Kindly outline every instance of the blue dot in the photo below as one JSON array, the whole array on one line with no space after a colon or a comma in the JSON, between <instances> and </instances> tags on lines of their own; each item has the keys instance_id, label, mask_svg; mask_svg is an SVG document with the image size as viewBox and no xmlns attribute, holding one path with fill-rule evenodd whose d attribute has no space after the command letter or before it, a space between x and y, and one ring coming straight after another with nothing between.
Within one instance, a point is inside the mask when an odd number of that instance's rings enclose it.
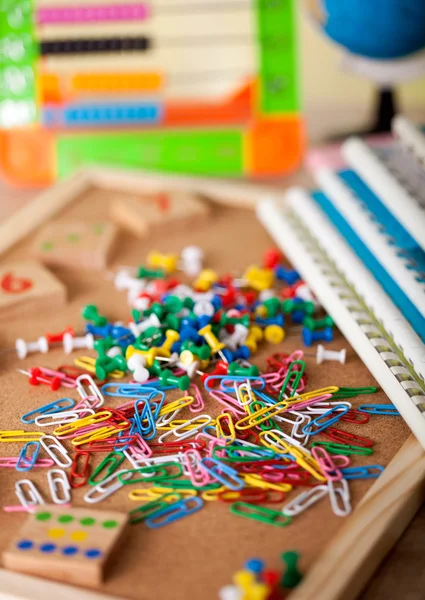
<instances>
[{"instance_id":1,"label":"blue dot","mask_svg":"<svg viewBox=\"0 0 425 600\"><path fill-rule=\"evenodd\" d=\"M46 544L42 544L40 547L40 551L44 552L45 553L50 553L55 551L56 550L56 546L55 544L47 543Z\"/></svg>"},{"instance_id":2,"label":"blue dot","mask_svg":"<svg viewBox=\"0 0 425 600\"><path fill-rule=\"evenodd\" d=\"M23 540L17 543L17 548L21 550L28 550L32 549L34 545L32 541L28 540Z\"/></svg>"},{"instance_id":3,"label":"blue dot","mask_svg":"<svg viewBox=\"0 0 425 600\"><path fill-rule=\"evenodd\" d=\"M67 546L62 549L62 553L67 556L76 555L74 554L78 553L78 547L74 546Z\"/></svg>"},{"instance_id":4,"label":"blue dot","mask_svg":"<svg viewBox=\"0 0 425 600\"><path fill-rule=\"evenodd\" d=\"M102 554L103 553L99 550L94 548L95 549L90 549L85 552L85 556L88 558L97 558L101 556Z\"/></svg>"}]
</instances>

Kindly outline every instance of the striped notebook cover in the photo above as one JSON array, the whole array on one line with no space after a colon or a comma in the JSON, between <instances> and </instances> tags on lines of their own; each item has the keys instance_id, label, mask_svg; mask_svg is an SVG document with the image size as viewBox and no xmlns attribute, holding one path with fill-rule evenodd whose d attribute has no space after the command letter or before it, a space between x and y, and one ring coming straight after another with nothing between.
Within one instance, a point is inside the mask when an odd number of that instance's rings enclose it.
<instances>
[{"instance_id":1,"label":"striped notebook cover","mask_svg":"<svg viewBox=\"0 0 425 600\"><path fill-rule=\"evenodd\" d=\"M337 325L400 412L425 449L425 255L422 237L425 233L413 220L409 211L413 205L421 218L425 218L425 208L415 191L417 179L423 177L419 151L409 143L407 152L397 141L386 151L393 161L407 163L402 180L375 149L371 149L358 140L351 140L344 145L342 152L351 159L356 145L372 155L372 160L363 156L360 168L358 158L351 163L355 170L333 171L329 169L320 170L316 175L322 190L311 193L297 187L287 192L285 204L267 198L258 207L258 216L275 240L312 288L325 308L334 318ZM402 193L388 197L382 183L395 179ZM376 183L373 173L379 170ZM400 136L406 144L403 131ZM397 218L403 212L404 220Z\"/></svg>"}]
</instances>

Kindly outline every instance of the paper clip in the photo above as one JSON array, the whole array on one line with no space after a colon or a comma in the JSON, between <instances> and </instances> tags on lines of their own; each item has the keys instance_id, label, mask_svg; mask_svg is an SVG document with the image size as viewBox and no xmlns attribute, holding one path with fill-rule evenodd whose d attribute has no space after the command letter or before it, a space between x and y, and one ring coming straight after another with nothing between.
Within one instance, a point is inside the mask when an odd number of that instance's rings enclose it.
<instances>
[{"instance_id":1,"label":"paper clip","mask_svg":"<svg viewBox=\"0 0 425 600\"><path fill-rule=\"evenodd\" d=\"M71 492L70 494L71 487L68 480L66 473L61 469L53 469L47 472L47 476L51 497L55 505L56 504L66 504L71 502Z\"/></svg>"},{"instance_id":2,"label":"paper clip","mask_svg":"<svg viewBox=\"0 0 425 600\"><path fill-rule=\"evenodd\" d=\"M104 398L102 394L91 376L87 374L81 374L76 380L76 384L77 390L83 400L89 397L95 397L98 401L93 408L98 408L104 404ZM88 394L84 386L88 387L89 392Z\"/></svg>"},{"instance_id":3,"label":"paper clip","mask_svg":"<svg viewBox=\"0 0 425 600\"><path fill-rule=\"evenodd\" d=\"M41 445L40 446L40 442L27 442L20 452L16 466L15 465L16 470L22 472L31 470L34 466L37 460ZM27 453L32 446L34 448L32 454L29 459L27 456Z\"/></svg>"},{"instance_id":4,"label":"paper clip","mask_svg":"<svg viewBox=\"0 0 425 600\"><path fill-rule=\"evenodd\" d=\"M305 492L300 493L292 500L282 507L282 513L288 516L294 517L300 514L320 500L320 499L329 494L329 489L327 485L318 485Z\"/></svg>"},{"instance_id":5,"label":"paper clip","mask_svg":"<svg viewBox=\"0 0 425 600\"><path fill-rule=\"evenodd\" d=\"M391 404L369 404L367 405L362 405L356 408L358 411L369 414L383 415L400 416L399 411Z\"/></svg>"},{"instance_id":6,"label":"paper clip","mask_svg":"<svg viewBox=\"0 0 425 600\"><path fill-rule=\"evenodd\" d=\"M35 424L40 427L56 426L69 423L84 417L85 416L93 415L95 414L94 410L87 408L82 409L75 409L71 411L67 411L52 413L41 415L35 418Z\"/></svg>"},{"instance_id":7,"label":"paper clip","mask_svg":"<svg viewBox=\"0 0 425 600\"><path fill-rule=\"evenodd\" d=\"M236 438L236 434L234 424L231 415L225 413L221 413L216 419L216 428L217 438L226 440L226 444L232 444ZM223 426L224 422L226 424L226 428L229 432L223 430Z\"/></svg>"},{"instance_id":8,"label":"paper clip","mask_svg":"<svg viewBox=\"0 0 425 600\"><path fill-rule=\"evenodd\" d=\"M185 498L175 503L168 505L152 514L145 520L145 524L150 528L159 528L180 519L190 515L196 512L202 508L204 504L203 500L200 498L195 496L193 497Z\"/></svg>"},{"instance_id":9,"label":"paper clip","mask_svg":"<svg viewBox=\"0 0 425 600\"><path fill-rule=\"evenodd\" d=\"M124 485L121 480L118 479L120 475L127 473L127 475L123 475L124 480L127 477L131 477L131 473L129 474L124 468L123 470L115 472L111 475L98 484L86 493L83 498L85 502L92 504L100 502L114 493Z\"/></svg>"},{"instance_id":10,"label":"paper clip","mask_svg":"<svg viewBox=\"0 0 425 600\"><path fill-rule=\"evenodd\" d=\"M180 440L190 437L198 432L202 428L212 422L211 416L207 414L202 414L187 420L170 430L165 432L158 439L159 444L167 437L172 434ZM199 424L192 426L194 428L186 429L196 422ZM180 431L183 430L183 433Z\"/></svg>"},{"instance_id":11,"label":"paper clip","mask_svg":"<svg viewBox=\"0 0 425 600\"><path fill-rule=\"evenodd\" d=\"M33 418L33 415L43 415L46 413L50 414L53 413L57 413L67 408L72 408L76 402L70 398L61 398L61 399L50 403L36 409L25 414L21 417L21 421L25 424L30 424L35 423L36 417Z\"/></svg>"},{"instance_id":12,"label":"paper clip","mask_svg":"<svg viewBox=\"0 0 425 600\"><path fill-rule=\"evenodd\" d=\"M325 448L317 446L312 448L312 454L318 463L321 470L325 476L328 481L338 481L342 479L343 475L341 471L335 464Z\"/></svg>"},{"instance_id":13,"label":"paper clip","mask_svg":"<svg viewBox=\"0 0 425 600\"><path fill-rule=\"evenodd\" d=\"M39 432L27 432L23 430L4 430L0 432L0 442L6 443L9 442L16 442L20 443L25 442L38 441L42 438L44 434Z\"/></svg>"},{"instance_id":14,"label":"paper clip","mask_svg":"<svg viewBox=\"0 0 425 600\"><path fill-rule=\"evenodd\" d=\"M193 395L194 399L193 403L190 404L190 408L189 409L192 413L196 413L199 412L204 409L205 404L202 395L198 386L192 383L189 388L189 393L192 389L194 390L194 394Z\"/></svg>"},{"instance_id":15,"label":"paper clip","mask_svg":"<svg viewBox=\"0 0 425 600\"><path fill-rule=\"evenodd\" d=\"M232 490L239 490L245 487L244 481L238 476L238 472L219 460L207 457L202 459L201 462L202 468L206 470L214 479L226 486Z\"/></svg>"},{"instance_id":16,"label":"paper clip","mask_svg":"<svg viewBox=\"0 0 425 600\"><path fill-rule=\"evenodd\" d=\"M307 435L315 435L321 432L332 425L344 416L348 412L349 408L344 405L337 405L332 408L316 418L311 420L311 422L303 427L302 431ZM311 429L315 427L317 429Z\"/></svg>"},{"instance_id":17,"label":"paper clip","mask_svg":"<svg viewBox=\"0 0 425 600\"><path fill-rule=\"evenodd\" d=\"M41 505L45 504L45 503L34 483L28 479L24 479L19 481L15 483L15 491L18 498L22 505L26 507L33 507L37 505ZM25 493L25 487L28 488Z\"/></svg>"},{"instance_id":18,"label":"paper clip","mask_svg":"<svg viewBox=\"0 0 425 600\"><path fill-rule=\"evenodd\" d=\"M108 454L96 468L88 480L90 485L95 486L101 483L109 477L115 472L125 459L125 457L122 453L112 452ZM100 480L96 480L103 471L106 471L106 473Z\"/></svg>"},{"instance_id":19,"label":"paper clip","mask_svg":"<svg viewBox=\"0 0 425 600\"><path fill-rule=\"evenodd\" d=\"M184 458L187 470L191 481L195 487L202 486L207 484L211 482L212 480L209 474L203 467L201 463L202 458L200 454L197 450L193 449L189 449L184 452Z\"/></svg>"},{"instance_id":20,"label":"paper clip","mask_svg":"<svg viewBox=\"0 0 425 600\"><path fill-rule=\"evenodd\" d=\"M87 482L89 477L90 465L90 452L84 451L77 451L75 454L72 462L70 475L69 479L71 488L78 488L84 486ZM80 457L82 463L79 467L79 461Z\"/></svg>"},{"instance_id":21,"label":"paper clip","mask_svg":"<svg viewBox=\"0 0 425 600\"><path fill-rule=\"evenodd\" d=\"M351 513L350 495L349 490L348 483L346 479L342 479L336 482L332 481L328 481L329 497L331 505L333 511L336 516L344 517Z\"/></svg>"},{"instance_id":22,"label":"paper clip","mask_svg":"<svg viewBox=\"0 0 425 600\"><path fill-rule=\"evenodd\" d=\"M283 514L282 512L260 506L258 506L245 502L235 502L230 507L231 513L236 515L280 527L284 527L290 524L292 521L291 517Z\"/></svg>"},{"instance_id":23,"label":"paper clip","mask_svg":"<svg viewBox=\"0 0 425 600\"><path fill-rule=\"evenodd\" d=\"M62 468L66 468L72 465L72 460L69 455L66 449L57 438L51 435L42 435L44 436L40 439L40 443L48 454L55 462L58 466ZM48 440L51 440L51 443L48 443Z\"/></svg>"},{"instance_id":24,"label":"paper clip","mask_svg":"<svg viewBox=\"0 0 425 600\"><path fill-rule=\"evenodd\" d=\"M352 443L358 446L369 448L373 446L374 442L370 439L346 432L333 427L329 427L322 435L338 443Z\"/></svg>"},{"instance_id":25,"label":"paper clip","mask_svg":"<svg viewBox=\"0 0 425 600\"><path fill-rule=\"evenodd\" d=\"M236 501L244 501L253 504L261 503L267 501L267 491L263 490L259 488L246 488L236 491L230 490L226 490L220 491L217 495L217 500L228 503L232 503Z\"/></svg>"},{"instance_id":26,"label":"paper clip","mask_svg":"<svg viewBox=\"0 0 425 600\"><path fill-rule=\"evenodd\" d=\"M0 468L11 468L15 469L18 461L20 457L0 457ZM33 468L50 468L55 464L53 460L40 458L34 463Z\"/></svg>"},{"instance_id":27,"label":"paper clip","mask_svg":"<svg viewBox=\"0 0 425 600\"><path fill-rule=\"evenodd\" d=\"M162 509L167 508L172 503L180 502L182 499L182 494L175 492L171 492L162 495L157 498L152 500L146 504L142 505L137 508L132 510L129 512L130 518L129 520L130 524L136 524L145 520Z\"/></svg>"},{"instance_id":28,"label":"paper clip","mask_svg":"<svg viewBox=\"0 0 425 600\"><path fill-rule=\"evenodd\" d=\"M328 452L328 453L342 455L370 455L373 453L373 449L371 448L345 444L341 444L334 442L316 441L312 443L312 447L320 446L324 446Z\"/></svg>"},{"instance_id":29,"label":"paper clip","mask_svg":"<svg viewBox=\"0 0 425 600\"><path fill-rule=\"evenodd\" d=\"M296 393L300 382L305 370L306 365L304 360L295 360L290 363L278 397L278 403L282 400L288 386L291 383L291 392L290 396L293 397ZM293 377L293 381L291 382L290 381L291 377ZM300 369L297 369L298 365L300 365Z\"/></svg>"},{"instance_id":30,"label":"paper clip","mask_svg":"<svg viewBox=\"0 0 425 600\"><path fill-rule=\"evenodd\" d=\"M87 416L76 420L70 423L67 423L58 427L54 429L53 433L58 436L64 436L79 430L87 426L101 423L109 420L112 416L112 412L109 410L103 410L91 415Z\"/></svg>"},{"instance_id":31,"label":"paper clip","mask_svg":"<svg viewBox=\"0 0 425 600\"><path fill-rule=\"evenodd\" d=\"M348 480L353 479L367 479L378 478L382 473L385 470L383 466L379 465L365 465L357 467L347 467L341 469L343 477Z\"/></svg>"}]
</instances>

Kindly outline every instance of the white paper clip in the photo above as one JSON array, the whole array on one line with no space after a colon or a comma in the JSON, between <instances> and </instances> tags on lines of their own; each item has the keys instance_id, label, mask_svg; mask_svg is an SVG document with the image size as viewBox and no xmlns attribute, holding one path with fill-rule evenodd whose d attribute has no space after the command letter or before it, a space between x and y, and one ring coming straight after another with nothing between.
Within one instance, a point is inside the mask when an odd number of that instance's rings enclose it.
<instances>
[{"instance_id":1,"label":"white paper clip","mask_svg":"<svg viewBox=\"0 0 425 600\"><path fill-rule=\"evenodd\" d=\"M164 433L158 438L158 442L162 443L164 439L170 435L174 435L177 439L185 439L199 432L199 430L207 426L212 420L211 416L206 414L202 414L188 420L174 428ZM180 434L180 430L184 429L188 426L192 424L197 421L201 421L200 423L191 429L184 431Z\"/></svg>"},{"instance_id":2,"label":"white paper clip","mask_svg":"<svg viewBox=\"0 0 425 600\"><path fill-rule=\"evenodd\" d=\"M99 401L91 408L98 408L104 404L104 398L91 376L87 374L83 374L76 379L76 385L78 392L83 400L90 397L96 397ZM84 384L88 387L89 393L85 390Z\"/></svg>"},{"instance_id":3,"label":"white paper clip","mask_svg":"<svg viewBox=\"0 0 425 600\"><path fill-rule=\"evenodd\" d=\"M66 449L59 440L55 437L51 435L45 435L40 439L40 443L48 454L55 462L58 466L62 468L66 468L72 465L72 460L68 453ZM52 442L48 444L48 440L52 440ZM61 456L64 459L61 463Z\"/></svg>"},{"instance_id":4,"label":"white paper clip","mask_svg":"<svg viewBox=\"0 0 425 600\"><path fill-rule=\"evenodd\" d=\"M15 491L18 498L22 506L29 508L32 507L45 504L45 503L34 483L27 479L17 481L15 484ZM26 485L28 488L25 492L25 487Z\"/></svg>"},{"instance_id":5,"label":"white paper clip","mask_svg":"<svg viewBox=\"0 0 425 600\"><path fill-rule=\"evenodd\" d=\"M94 410L86 408L81 409L77 409L70 411L64 411L56 413L52 413L43 415L39 415L35 420L35 424L40 427L53 426L57 426L63 424L69 423L85 416L91 415L95 414Z\"/></svg>"},{"instance_id":6,"label":"white paper clip","mask_svg":"<svg viewBox=\"0 0 425 600\"><path fill-rule=\"evenodd\" d=\"M329 493L329 489L327 485L319 485L299 494L291 501L282 507L282 513L286 516L297 516L313 505Z\"/></svg>"},{"instance_id":7,"label":"white paper clip","mask_svg":"<svg viewBox=\"0 0 425 600\"><path fill-rule=\"evenodd\" d=\"M52 469L48 471L47 476L51 497L55 504L66 504L71 502L71 487L68 480L66 473L61 469Z\"/></svg>"},{"instance_id":8,"label":"white paper clip","mask_svg":"<svg viewBox=\"0 0 425 600\"><path fill-rule=\"evenodd\" d=\"M348 483L346 479L342 479L338 481L328 481L329 497L331 506L333 511L336 516L344 517L351 513L352 510L350 500L350 495Z\"/></svg>"},{"instance_id":9,"label":"white paper clip","mask_svg":"<svg viewBox=\"0 0 425 600\"><path fill-rule=\"evenodd\" d=\"M85 502L92 504L100 502L114 493L124 485L118 478L119 474L126 480L131 478L133 474L126 469L123 469L114 473L105 479L86 493L83 498Z\"/></svg>"}]
</instances>

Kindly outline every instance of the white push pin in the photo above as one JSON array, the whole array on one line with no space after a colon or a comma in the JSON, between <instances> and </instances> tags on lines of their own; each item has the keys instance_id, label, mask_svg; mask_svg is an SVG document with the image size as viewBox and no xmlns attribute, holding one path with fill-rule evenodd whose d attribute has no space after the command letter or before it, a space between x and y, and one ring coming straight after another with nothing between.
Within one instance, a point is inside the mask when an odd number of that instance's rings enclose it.
<instances>
[{"instance_id":1,"label":"white push pin","mask_svg":"<svg viewBox=\"0 0 425 600\"><path fill-rule=\"evenodd\" d=\"M313 302L313 303L316 307L320 306L317 300L306 283L303 283L298 286L297 287L295 291L295 296L306 302Z\"/></svg>"},{"instance_id":2,"label":"white push pin","mask_svg":"<svg viewBox=\"0 0 425 600\"><path fill-rule=\"evenodd\" d=\"M244 597L244 593L242 589L236 586L232 585L227 585L220 589L218 594L219 596L219 600L240 600Z\"/></svg>"},{"instance_id":3,"label":"white push pin","mask_svg":"<svg viewBox=\"0 0 425 600\"><path fill-rule=\"evenodd\" d=\"M20 338L16 340L15 345L17 356L21 359L25 359L28 354L33 352L37 352L46 353L49 351L49 346L47 338L43 336L43 337L38 338L38 340L34 342L30 342L26 343L23 339Z\"/></svg>"},{"instance_id":4,"label":"white push pin","mask_svg":"<svg viewBox=\"0 0 425 600\"><path fill-rule=\"evenodd\" d=\"M322 362L327 360L340 362L341 364L345 364L346 358L346 348L339 351L326 350L323 346L319 344L317 348L316 361L317 364L321 364Z\"/></svg>"},{"instance_id":5,"label":"white push pin","mask_svg":"<svg viewBox=\"0 0 425 600\"><path fill-rule=\"evenodd\" d=\"M94 349L94 337L91 333L84 335L86 336L75 337L69 333L65 333L63 337L63 346L65 354L71 354L74 349L80 349L84 348L89 349Z\"/></svg>"},{"instance_id":6,"label":"white push pin","mask_svg":"<svg viewBox=\"0 0 425 600\"><path fill-rule=\"evenodd\" d=\"M146 360L144 356L138 353L134 353L127 361L128 370L132 371L132 376L134 380L138 383L144 383L149 380L150 375L148 370L146 368Z\"/></svg>"},{"instance_id":7,"label":"white push pin","mask_svg":"<svg viewBox=\"0 0 425 600\"><path fill-rule=\"evenodd\" d=\"M107 352L107 356L111 358L113 358L119 355L122 355L123 353L122 348L119 346L112 346Z\"/></svg>"},{"instance_id":8,"label":"white push pin","mask_svg":"<svg viewBox=\"0 0 425 600\"><path fill-rule=\"evenodd\" d=\"M180 361L179 360L176 364L176 365L183 370L184 370L190 379L193 379L196 374L204 375L203 374L199 369L200 365L200 364L197 360L189 364L184 363Z\"/></svg>"},{"instance_id":9,"label":"white push pin","mask_svg":"<svg viewBox=\"0 0 425 600\"><path fill-rule=\"evenodd\" d=\"M264 302L272 298L275 298L276 296L276 291L271 289L267 289L261 291L258 298L260 302Z\"/></svg>"},{"instance_id":10,"label":"white push pin","mask_svg":"<svg viewBox=\"0 0 425 600\"><path fill-rule=\"evenodd\" d=\"M181 262L180 266L186 275L190 277L194 277L198 276L201 271L203 266L204 254L201 248L196 246L186 246L182 251L180 256Z\"/></svg>"},{"instance_id":11,"label":"white push pin","mask_svg":"<svg viewBox=\"0 0 425 600\"><path fill-rule=\"evenodd\" d=\"M151 327L159 328L161 327L161 323L158 317L154 312L148 318L143 321L139 323L130 322L129 327L133 335L137 337L144 331Z\"/></svg>"},{"instance_id":12,"label":"white push pin","mask_svg":"<svg viewBox=\"0 0 425 600\"><path fill-rule=\"evenodd\" d=\"M215 309L213 304L208 300L200 300L195 303L195 304L193 308L193 311L195 315L199 317L204 315L212 317L215 313Z\"/></svg>"},{"instance_id":13,"label":"white push pin","mask_svg":"<svg viewBox=\"0 0 425 600\"><path fill-rule=\"evenodd\" d=\"M238 323L234 326L234 330L233 334L229 335L224 341L230 350L234 351L239 347L237 346L243 345L246 340L248 336L249 332L248 328L241 324L242 323Z\"/></svg>"}]
</instances>

